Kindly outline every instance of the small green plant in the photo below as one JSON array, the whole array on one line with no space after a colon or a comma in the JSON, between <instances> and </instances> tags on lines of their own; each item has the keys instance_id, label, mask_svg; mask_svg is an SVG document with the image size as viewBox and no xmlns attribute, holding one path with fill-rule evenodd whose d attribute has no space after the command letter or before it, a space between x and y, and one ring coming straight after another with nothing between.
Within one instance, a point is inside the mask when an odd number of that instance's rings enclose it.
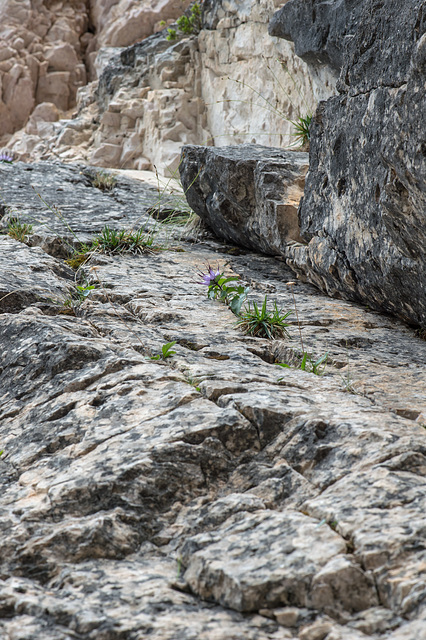
<instances>
[{"instance_id":1,"label":"small green plant","mask_svg":"<svg viewBox=\"0 0 426 640\"><path fill-rule=\"evenodd\" d=\"M199 376L194 376L189 372L191 371L187 370L183 372L183 374L186 383L194 387L196 391L201 392L201 389L199 385L203 382L204 378Z\"/></svg>"},{"instance_id":2,"label":"small green plant","mask_svg":"<svg viewBox=\"0 0 426 640\"><path fill-rule=\"evenodd\" d=\"M0 457L4 452L4 450L1 450L0 453Z\"/></svg>"},{"instance_id":3,"label":"small green plant","mask_svg":"<svg viewBox=\"0 0 426 640\"><path fill-rule=\"evenodd\" d=\"M96 188L100 189L102 191L111 191L114 187L117 181L116 175L103 171L97 171L92 180L92 185Z\"/></svg>"},{"instance_id":4,"label":"small green plant","mask_svg":"<svg viewBox=\"0 0 426 640\"><path fill-rule=\"evenodd\" d=\"M343 391L354 395L358 395L359 392L355 389L354 382L348 368L346 376L341 376L341 380L342 388Z\"/></svg>"},{"instance_id":5,"label":"small green plant","mask_svg":"<svg viewBox=\"0 0 426 640\"><path fill-rule=\"evenodd\" d=\"M198 34L201 29L202 25L201 16L201 10L200 6L197 1L192 7L189 16L183 15L177 19L176 23L179 31L186 35ZM172 41L177 38L177 30L169 27L168 32L167 40Z\"/></svg>"},{"instance_id":6,"label":"small green plant","mask_svg":"<svg viewBox=\"0 0 426 640\"><path fill-rule=\"evenodd\" d=\"M61 305L62 309L62 313L69 315L77 315L77 311L81 304L87 299L90 294L96 287L96 285L90 285L86 282L85 284L81 285L74 284L74 287L69 290L69 294L66 298L61 301L56 301Z\"/></svg>"},{"instance_id":7,"label":"small green plant","mask_svg":"<svg viewBox=\"0 0 426 640\"><path fill-rule=\"evenodd\" d=\"M245 309L240 315L237 325L248 335L270 339L289 337L287 329L289 325L285 321L292 312L283 313L278 309L276 301L273 302L273 311L268 311L267 306L267 297L266 294L261 309L254 301L253 306L249 303Z\"/></svg>"},{"instance_id":8,"label":"small green plant","mask_svg":"<svg viewBox=\"0 0 426 640\"><path fill-rule=\"evenodd\" d=\"M161 354L157 354L153 356L150 357L151 360L165 360L170 357L172 357L175 353L176 355L176 351L171 350L172 348L176 343L176 341L171 341L173 342L166 343L162 346L161 350Z\"/></svg>"},{"instance_id":9,"label":"small green plant","mask_svg":"<svg viewBox=\"0 0 426 640\"><path fill-rule=\"evenodd\" d=\"M293 298L296 316L302 351L300 364L295 367L300 369L319 376L323 375L327 362L329 353L327 352L315 360L312 355L305 350L302 336L301 327L299 319L296 301L293 289L295 282L287 282L287 286L290 287ZM285 368L291 368L289 364L285 363L275 363L279 366ZM282 380L283 378L278 379Z\"/></svg>"},{"instance_id":10,"label":"small green plant","mask_svg":"<svg viewBox=\"0 0 426 640\"><path fill-rule=\"evenodd\" d=\"M311 354L306 353L308 352L303 352L303 353L300 365L297 368L319 376L323 375L327 363L328 357L328 352L323 355L314 361L314 359ZM275 363L279 366L286 368L291 368L289 364L283 363Z\"/></svg>"},{"instance_id":11,"label":"small green plant","mask_svg":"<svg viewBox=\"0 0 426 640\"><path fill-rule=\"evenodd\" d=\"M312 119L312 114L308 114L305 116L300 116L294 121L290 121L294 127L296 131L292 134L295 139L294 145L299 147L306 148L310 141L310 126Z\"/></svg>"},{"instance_id":12,"label":"small green plant","mask_svg":"<svg viewBox=\"0 0 426 640\"><path fill-rule=\"evenodd\" d=\"M249 289L240 284L236 285L239 280L239 276L235 276L225 277L218 267L216 271L209 265L208 270L206 274L200 273L199 275L203 280L197 284L202 284L208 286L208 297L212 299L218 299L228 305L231 310L235 315L239 316L243 304L246 300Z\"/></svg>"},{"instance_id":13,"label":"small green plant","mask_svg":"<svg viewBox=\"0 0 426 640\"><path fill-rule=\"evenodd\" d=\"M159 248L155 246L154 242L156 234L154 230L145 231L143 228L135 231L130 231L125 229L119 230L112 229L105 225L100 235L96 236L93 241L91 246L89 247L89 251L96 251L107 254L134 253L134 254L152 251Z\"/></svg>"},{"instance_id":14,"label":"small green plant","mask_svg":"<svg viewBox=\"0 0 426 640\"><path fill-rule=\"evenodd\" d=\"M20 242L25 243L31 233L33 228L31 224L23 223L17 218L10 218L8 224L6 232L10 237Z\"/></svg>"}]
</instances>

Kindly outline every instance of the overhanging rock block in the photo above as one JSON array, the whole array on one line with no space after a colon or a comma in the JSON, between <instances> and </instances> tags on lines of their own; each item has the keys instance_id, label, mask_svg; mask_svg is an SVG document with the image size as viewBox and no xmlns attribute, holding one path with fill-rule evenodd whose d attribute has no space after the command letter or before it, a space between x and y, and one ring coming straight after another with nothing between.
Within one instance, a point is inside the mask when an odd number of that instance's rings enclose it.
<instances>
[{"instance_id":1,"label":"overhanging rock block","mask_svg":"<svg viewBox=\"0 0 426 640\"><path fill-rule=\"evenodd\" d=\"M325 3L320 0L290 0L275 15L270 24L270 34L294 41L296 53L312 64L329 63L341 72L337 88L340 94L318 105L310 130L310 163L304 197L299 210L300 231L309 246L291 248L287 263L330 294L360 300L373 308L387 311L409 322L426 326L426 164L424 131L426 60L425 0L389 0L384 3L379 0L361 0L357 2Z\"/></svg>"},{"instance_id":2,"label":"overhanging rock block","mask_svg":"<svg viewBox=\"0 0 426 640\"><path fill-rule=\"evenodd\" d=\"M259 145L250 144L217 148L189 145L183 147L180 168L181 178L188 202L193 209L221 239L269 254L285 254L288 242L300 241L297 211L303 193L308 163L308 153L271 148Z\"/></svg>"}]
</instances>

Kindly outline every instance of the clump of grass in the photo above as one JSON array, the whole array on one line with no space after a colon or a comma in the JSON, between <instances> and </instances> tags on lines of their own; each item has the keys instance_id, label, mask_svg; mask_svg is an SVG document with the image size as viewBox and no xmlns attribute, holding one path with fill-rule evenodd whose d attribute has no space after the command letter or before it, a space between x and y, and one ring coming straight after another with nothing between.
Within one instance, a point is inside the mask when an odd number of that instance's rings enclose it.
<instances>
[{"instance_id":1,"label":"clump of grass","mask_svg":"<svg viewBox=\"0 0 426 640\"><path fill-rule=\"evenodd\" d=\"M153 230L146 231L141 229L135 231L123 229L121 230L112 229L106 225L99 236L95 237L89 251L96 251L110 255L115 254L128 253L139 254L148 252L152 252L160 247L155 245L155 240L156 232Z\"/></svg>"},{"instance_id":2,"label":"clump of grass","mask_svg":"<svg viewBox=\"0 0 426 640\"><path fill-rule=\"evenodd\" d=\"M114 187L117 181L117 178L115 174L110 173L103 171L97 171L92 180L92 185L96 188L100 189L102 191L111 191Z\"/></svg>"},{"instance_id":3,"label":"clump of grass","mask_svg":"<svg viewBox=\"0 0 426 640\"><path fill-rule=\"evenodd\" d=\"M124 229L119 230L113 229L106 225L102 230L100 234L93 239L91 245L80 245L79 249L74 251L73 255L65 261L72 269L77 270L85 264L94 253L102 253L108 255L114 255L126 253L136 254L151 253L160 249L159 245L155 244L156 230L152 229L147 231L140 229L135 231Z\"/></svg>"},{"instance_id":4,"label":"clump of grass","mask_svg":"<svg viewBox=\"0 0 426 640\"><path fill-rule=\"evenodd\" d=\"M12 238L20 242L25 243L27 242L28 238L32 231L33 227L31 224L21 222L18 218L10 218L6 231L7 234Z\"/></svg>"},{"instance_id":5,"label":"clump of grass","mask_svg":"<svg viewBox=\"0 0 426 640\"><path fill-rule=\"evenodd\" d=\"M312 120L312 114L308 114L305 116L299 116L296 120L291 122L295 129L295 131L292 135L294 136L295 140L294 145L300 148L307 148L310 142L310 127Z\"/></svg>"},{"instance_id":6,"label":"clump of grass","mask_svg":"<svg viewBox=\"0 0 426 640\"><path fill-rule=\"evenodd\" d=\"M278 309L276 301L274 301L272 311L267 310L267 297L266 294L261 309L254 301L252 306L249 302L246 308L241 314L237 322L237 326L248 335L270 339L289 337L287 329L289 325L285 321L292 312L283 313Z\"/></svg>"}]
</instances>

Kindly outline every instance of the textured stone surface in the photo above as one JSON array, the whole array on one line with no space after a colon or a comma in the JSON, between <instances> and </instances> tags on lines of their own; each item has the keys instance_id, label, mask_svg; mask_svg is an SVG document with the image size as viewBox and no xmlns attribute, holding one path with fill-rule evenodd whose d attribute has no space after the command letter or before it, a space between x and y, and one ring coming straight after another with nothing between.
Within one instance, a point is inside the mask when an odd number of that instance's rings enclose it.
<instances>
[{"instance_id":1,"label":"textured stone surface","mask_svg":"<svg viewBox=\"0 0 426 640\"><path fill-rule=\"evenodd\" d=\"M294 287L305 346L318 355L330 351L324 377L275 366L300 348L295 318L291 319L291 340L271 342L245 336L235 326L235 317L219 302L207 299L205 287L195 284L197 274L207 263L237 274L251 287L251 298L260 304L265 294L285 310L292 308L292 295L285 283L293 277L284 262L220 244L206 236L199 242L190 241L150 255L92 256L84 276L98 286L71 317L35 298L41 284L55 297L72 282L62 260L1 236L0 267L2 289L13 285L21 270L19 306L0 310L0 471L0 638L26 640L112 639L269 640L364 639L421 640L426 617L424 605L425 422L426 344L400 322L343 301L328 298L300 281ZM81 168L47 164L29 168L20 163L1 168L2 191L24 202L35 175L40 189L65 200L76 231L90 237L120 210L118 227L146 214L146 187L120 177L115 191L108 195L89 187ZM151 360L165 342L174 340L176 354L164 361ZM56 233L46 228L46 246L52 245ZM32 201L23 210L23 217L31 215ZM48 215L41 206L36 215Z\"/></svg>"},{"instance_id":2,"label":"textured stone surface","mask_svg":"<svg viewBox=\"0 0 426 640\"><path fill-rule=\"evenodd\" d=\"M22 160L59 157L64 161L81 160L99 166L142 170L156 168L164 175L169 167L176 170L182 144L238 144L251 142L274 146L294 144L292 120L313 110L317 102L334 94L337 75L330 67L315 68L295 56L292 44L268 35L268 23L277 7L276 0L217 0L203 3L203 28L199 35L167 41L167 31L155 34L132 46L127 46L148 33L161 12L167 25L176 12L176 3L181 14L187 3L170 0L153 3L122 0L115 2L97 0L91 4L91 20L95 34L87 34L85 57L90 83L78 90L76 111L56 122L34 124L31 119L25 130L15 134L8 144Z\"/></svg>"},{"instance_id":3,"label":"textured stone surface","mask_svg":"<svg viewBox=\"0 0 426 640\"><path fill-rule=\"evenodd\" d=\"M283 254L288 242L300 240L297 213L299 202L303 194L305 176L308 169L308 157L306 153L288 151L256 145L242 145L238 146L213 148L184 146L182 150L182 159L179 168L182 183L188 202L193 210L203 219L219 238L268 253Z\"/></svg>"},{"instance_id":4,"label":"textured stone surface","mask_svg":"<svg viewBox=\"0 0 426 640\"><path fill-rule=\"evenodd\" d=\"M189 4L189 0L168 0L144 1L124 0L58 1L53 4L39 0L27 0L23 2L3 0L0 10L0 143L26 124L35 106L42 103L53 103L61 113L75 107L77 91L86 85L87 81L95 79L99 65L95 64L99 48L128 46L145 38L160 28L159 21L173 22ZM32 125L26 127L24 135L18 136L19 144L12 143L18 153L31 153L33 147L40 142L39 138L48 139L55 132L54 128L44 129L40 126L36 131Z\"/></svg>"},{"instance_id":5,"label":"textured stone surface","mask_svg":"<svg viewBox=\"0 0 426 640\"><path fill-rule=\"evenodd\" d=\"M405 1L403 13L400 2L365 0L356 7L357 25L347 43L346 52L338 86L341 94L319 105L311 131L310 169L300 210L301 233L309 242L307 247L296 248L291 257L293 266L331 294L339 293L393 313L411 322L425 325L426 319L426 252L425 220L426 204L424 141L422 122L425 109L425 3L421 0ZM311 19L291 23L291 36L297 42L312 38L312 10L324 3L306 3ZM316 31L326 30L333 23L330 34L340 32L339 22L329 17L334 8L330 6L327 14L317 11ZM281 15L294 14L301 2L290 0L281 11ZM318 41L318 50L327 53L328 41ZM344 28L339 37L345 37Z\"/></svg>"},{"instance_id":6,"label":"textured stone surface","mask_svg":"<svg viewBox=\"0 0 426 640\"><path fill-rule=\"evenodd\" d=\"M322 0L288 0L281 9L276 12L269 23L269 34L273 36L294 42L296 54L311 64L320 68L326 63L339 72L343 64L346 44L354 34L361 14L362 4L356 0L349 0L326 2Z\"/></svg>"}]
</instances>

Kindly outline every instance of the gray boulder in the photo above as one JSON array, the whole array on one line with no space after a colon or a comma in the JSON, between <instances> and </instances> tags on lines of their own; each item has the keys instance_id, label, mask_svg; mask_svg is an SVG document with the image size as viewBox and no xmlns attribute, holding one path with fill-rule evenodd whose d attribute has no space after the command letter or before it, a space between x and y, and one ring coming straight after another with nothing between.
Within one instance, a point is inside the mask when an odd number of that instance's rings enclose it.
<instances>
[{"instance_id":1,"label":"gray boulder","mask_svg":"<svg viewBox=\"0 0 426 640\"><path fill-rule=\"evenodd\" d=\"M217 148L188 145L183 147L180 174L188 202L193 209L221 239L269 254L284 254L288 242L301 240L298 227L297 208L304 189L305 177L308 167L308 154L250 144Z\"/></svg>"},{"instance_id":2,"label":"gray boulder","mask_svg":"<svg viewBox=\"0 0 426 640\"><path fill-rule=\"evenodd\" d=\"M357 3L355 25L350 3L333 2L326 11L320 2L305 3L306 20L294 18L301 2L291 0L275 16L271 24L272 34L295 40L297 51L306 58L312 55L342 67L338 87L341 94L319 105L311 129L310 169L299 213L301 234L309 243L308 247L292 249L289 264L331 294L361 300L373 307L388 311L410 322L422 324L426 323L426 184L424 128L421 124L426 108L425 92L426 42L423 0L407 0L401 11L401 1L391 0L385 3L373 0ZM330 52L336 42L340 51L345 51L342 59ZM341 26L336 14L342 10L346 17ZM324 32L328 37L313 37Z\"/></svg>"}]
</instances>

